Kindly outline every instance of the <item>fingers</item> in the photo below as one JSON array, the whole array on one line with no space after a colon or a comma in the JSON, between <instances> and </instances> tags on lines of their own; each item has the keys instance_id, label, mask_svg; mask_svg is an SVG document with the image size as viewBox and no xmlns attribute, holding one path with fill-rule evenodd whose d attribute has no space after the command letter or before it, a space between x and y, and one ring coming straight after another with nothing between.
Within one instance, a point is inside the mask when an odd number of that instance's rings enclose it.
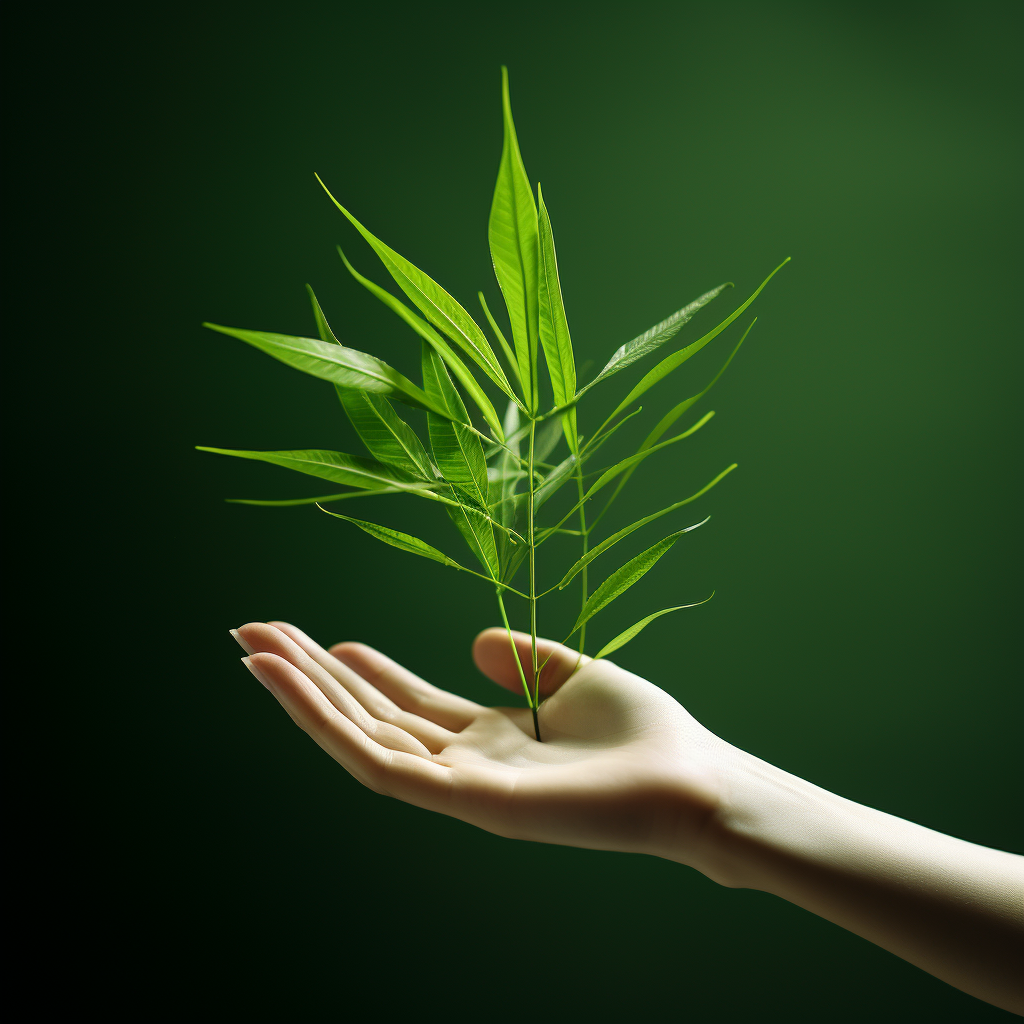
<instances>
[{"instance_id":1,"label":"fingers","mask_svg":"<svg viewBox=\"0 0 1024 1024\"><path fill-rule=\"evenodd\" d=\"M479 669L496 683L516 693L522 693L522 684L517 663L506 630L496 627L484 631L476 637L473 647L473 657ZM537 638L538 663L545 666L540 675L540 695L549 697L571 676L578 666L586 665L592 659L553 641ZM532 690L533 682L531 639L528 635L513 630L512 634L527 682Z\"/></svg>"},{"instance_id":2,"label":"fingers","mask_svg":"<svg viewBox=\"0 0 1024 1024\"><path fill-rule=\"evenodd\" d=\"M390 699L401 709L432 721L455 733L464 729L484 710L482 706L432 685L378 651L364 644L347 642L331 646L329 653Z\"/></svg>"},{"instance_id":3,"label":"fingers","mask_svg":"<svg viewBox=\"0 0 1024 1024\"><path fill-rule=\"evenodd\" d=\"M427 757L392 748L379 742L339 709L316 683L289 661L275 654L260 652L243 659L278 700L296 723L351 774L371 789L432 810L446 812L451 783L450 770Z\"/></svg>"},{"instance_id":4,"label":"fingers","mask_svg":"<svg viewBox=\"0 0 1024 1024\"><path fill-rule=\"evenodd\" d=\"M325 650L300 629L288 623L276 621L268 623L270 627L280 631L288 637L312 659L342 684L371 715L380 721L389 722L407 731L424 743L432 753L438 753L452 742L456 734L435 721L403 709L353 669Z\"/></svg>"},{"instance_id":5,"label":"fingers","mask_svg":"<svg viewBox=\"0 0 1024 1024\"><path fill-rule=\"evenodd\" d=\"M339 664L337 674L333 674L320 665L279 629L264 623L249 623L238 630L239 637L255 652L273 655L289 663L306 677L336 709L366 734L387 748L428 757L432 751L414 733L391 722L377 718L362 705L345 684L350 672Z\"/></svg>"}]
</instances>

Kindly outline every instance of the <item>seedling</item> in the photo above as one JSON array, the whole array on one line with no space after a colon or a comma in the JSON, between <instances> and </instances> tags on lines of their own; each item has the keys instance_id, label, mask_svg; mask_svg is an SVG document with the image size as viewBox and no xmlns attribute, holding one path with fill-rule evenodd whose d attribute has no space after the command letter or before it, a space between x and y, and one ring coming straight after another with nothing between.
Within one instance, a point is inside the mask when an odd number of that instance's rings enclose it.
<instances>
[{"instance_id":1,"label":"seedling","mask_svg":"<svg viewBox=\"0 0 1024 1024\"><path fill-rule=\"evenodd\" d=\"M733 285L719 284L615 351L596 377L580 388L561 291L551 222L540 184L535 196L520 153L510 105L507 70L501 69L504 142L488 227L491 260L507 311L511 344L479 292L480 307L505 359L504 366L477 320L437 283L370 232L321 183L331 200L374 250L397 285L419 313L356 270L339 247L342 262L355 279L405 321L420 340L422 388L378 358L339 343L311 288L309 292L319 339L204 325L249 343L290 366L333 383L346 414L370 453L370 458L327 450L247 451L203 447L199 450L271 463L351 488L340 493L285 501L234 499L241 504L276 506L312 504L389 545L484 579L494 589L533 720L537 740L541 740L537 713L543 668L537 656L537 610L540 599L579 580L581 609L564 642L576 637L582 655L589 621L640 580L681 537L707 520L676 530L619 567L591 593L589 571L595 561L636 530L698 499L737 467L733 463L695 493L594 543L596 528L642 461L696 433L715 415L710 411L688 428L663 440L673 425L711 389L732 360L753 324L752 320L718 373L703 389L670 408L631 456L593 472L583 472L607 440L639 411L638 400L737 320L788 258L746 300L712 330L658 362L588 436L579 432L578 407L595 387L667 343L701 309ZM324 508L350 498L406 494L443 505L483 571L469 568L416 536ZM538 551L557 533L579 537L582 552L557 583L538 592ZM528 602L531 642L530 680L513 641L505 604L507 594ZM603 646L594 656L599 659L622 647L659 616L704 603L707 599L651 612ZM576 500L555 523L541 527L537 515L562 486L575 482ZM428 445L396 411L393 401L426 412ZM470 363L508 400L501 418ZM564 436L569 453L557 462L549 461ZM600 493L604 507L588 522L587 511ZM547 371L547 389L540 382L540 351ZM517 582L524 561L527 565L526 583Z\"/></svg>"}]
</instances>

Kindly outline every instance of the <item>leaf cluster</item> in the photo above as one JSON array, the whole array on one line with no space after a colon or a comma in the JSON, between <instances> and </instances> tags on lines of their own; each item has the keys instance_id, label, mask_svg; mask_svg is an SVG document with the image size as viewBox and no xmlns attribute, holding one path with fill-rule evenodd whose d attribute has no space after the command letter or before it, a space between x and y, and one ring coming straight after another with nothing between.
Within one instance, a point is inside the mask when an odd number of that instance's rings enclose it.
<instances>
[{"instance_id":1,"label":"leaf cluster","mask_svg":"<svg viewBox=\"0 0 1024 1024\"><path fill-rule=\"evenodd\" d=\"M358 271L338 246L340 259L351 276L402 320L419 339L419 384L376 357L339 342L311 288L309 294L318 337L298 337L206 324L211 329L246 342L291 367L332 383L343 409L370 456L324 450L254 451L203 447L199 450L272 463L347 489L303 499L275 500L233 499L242 504L280 506L335 503L355 498L403 494L443 505L474 559L473 569L416 536L376 523L323 509L387 545L485 579L494 588L506 627L505 596L510 593L528 601L533 643L531 674L519 663L524 690L536 720L541 671L536 655L537 601L577 580L581 587L580 612L566 639L578 634L582 654L588 622L640 580L683 536L708 520L677 529L615 569L590 593L588 571L594 562L635 531L701 497L737 467L731 464L696 492L591 544L594 530L643 460L693 435L715 415L710 411L685 430L665 438L674 424L708 392L728 366L754 324L752 320L713 379L700 390L672 406L630 456L590 472L588 466L607 440L639 411L638 400L729 327L748 308L782 264L717 326L656 362L588 437L580 433L577 410L591 391L637 361L654 356L702 309L733 286L730 281L711 288L615 351L591 381L580 387L561 286L551 217L540 184L535 192L525 169L512 116L507 71L502 69L503 145L488 226L491 261L507 314L507 335L479 292L482 319L478 320L443 287L376 236L323 187L332 202L374 251L405 301ZM550 537L567 532L581 538L582 554L554 586L537 593L537 552ZM542 528L537 514L561 488L576 482L576 499L558 520ZM600 658L623 646L660 615L695 606L691 603L651 612L596 652ZM397 410L396 404L425 412L425 440ZM587 511L603 491L603 507L588 524ZM499 392L505 407L501 417L487 390ZM528 581L518 582L524 562L528 564ZM565 525L578 515L579 529Z\"/></svg>"}]
</instances>

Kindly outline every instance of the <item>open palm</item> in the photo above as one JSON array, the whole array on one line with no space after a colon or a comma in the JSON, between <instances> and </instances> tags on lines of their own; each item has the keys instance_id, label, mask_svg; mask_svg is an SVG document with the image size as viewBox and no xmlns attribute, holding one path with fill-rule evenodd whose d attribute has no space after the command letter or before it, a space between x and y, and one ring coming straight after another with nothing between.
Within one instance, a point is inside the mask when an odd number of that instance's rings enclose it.
<instances>
[{"instance_id":1,"label":"open palm","mask_svg":"<svg viewBox=\"0 0 1024 1024\"><path fill-rule=\"evenodd\" d=\"M284 623L251 623L234 634L250 654L247 663L299 726L356 778L375 791L461 819L503 836L594 848L668 854L700 832L718 804L717 764L729 746L702 727L668 693L607 661L578 660L577 653L549 641L539 641L541 659L551 656L542 678L539 717L543 742L534 739L531 714L526 708L485 707L426 682L382 654L362 644L342 643L326 651L297 628ZM521 687L507 634L495 628L478 636L473 653L479 668L501 685L515 691ZM514 634L524 662L528 664L529 636Z\"/></svg>"}]
</instances>

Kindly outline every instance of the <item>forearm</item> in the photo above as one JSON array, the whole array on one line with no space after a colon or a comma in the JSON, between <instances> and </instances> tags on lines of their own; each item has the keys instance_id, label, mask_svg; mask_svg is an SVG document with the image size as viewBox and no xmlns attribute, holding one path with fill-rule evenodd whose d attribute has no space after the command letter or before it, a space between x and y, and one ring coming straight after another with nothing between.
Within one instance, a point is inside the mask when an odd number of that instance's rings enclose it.
<instances>
[{"instance_id":1,"label":"forearm","mask_svg":"<svg viewBox=\"0 0 1024 1024\"><path fill-rule=\"evenodd\" d=\"M1014 1012L1024 1013L1024 983L1021 978L1024 955L1024 857L971 844L838 797L748 755L739 755L723 796L723 809L711 829L712 860L706 873L727 885L758 889L773 893L866 938L962 990Z\"/></svg>"}]
</instances>

